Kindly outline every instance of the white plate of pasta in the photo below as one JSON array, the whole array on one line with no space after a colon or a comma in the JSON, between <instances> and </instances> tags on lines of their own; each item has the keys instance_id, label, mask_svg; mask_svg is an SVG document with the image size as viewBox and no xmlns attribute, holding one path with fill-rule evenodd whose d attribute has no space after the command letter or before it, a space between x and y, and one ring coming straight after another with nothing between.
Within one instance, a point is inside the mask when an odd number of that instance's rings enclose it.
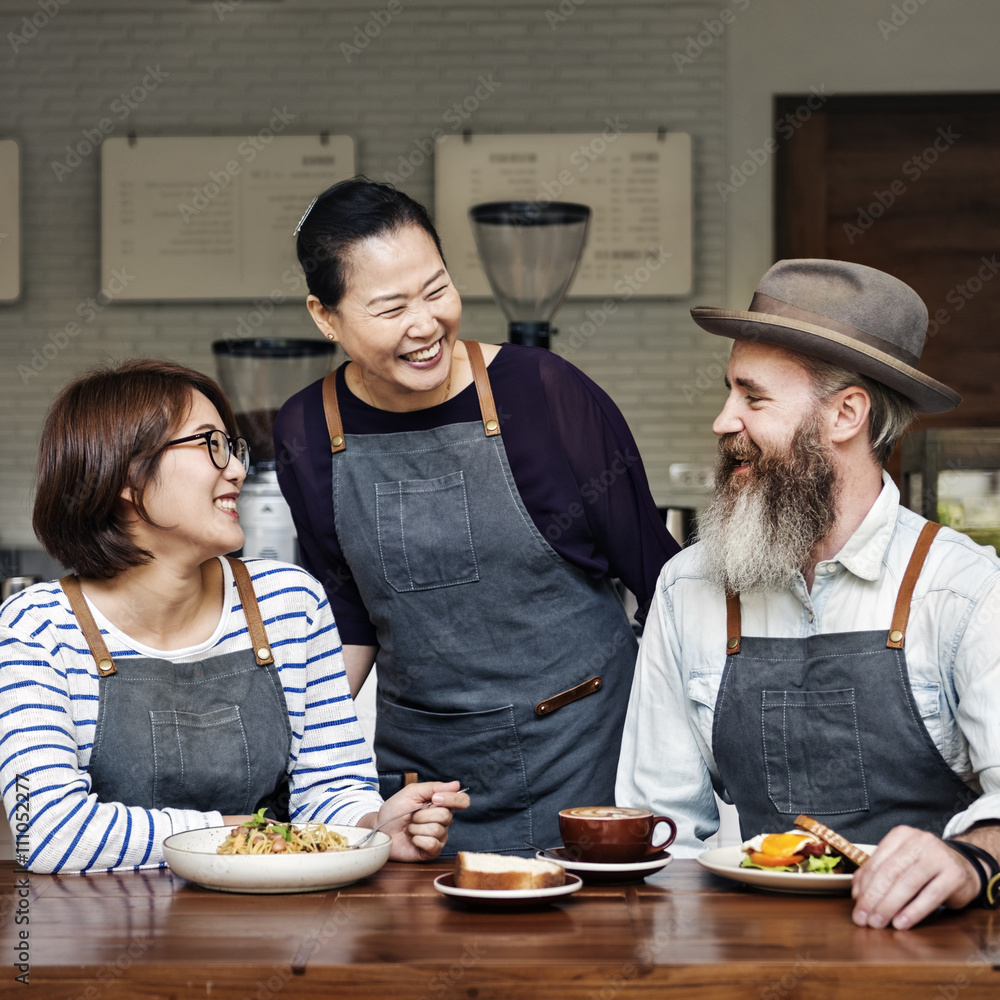
<instances>
[{"instance_id":1,"label":"white plate of pasta","mask_svg":"<svg viewBox=\"0 0 1000 1000\"><path fill-rule=\"evenodd\" d=\"M325 890L351 884L379 870L388 860L392 839L384 832L376 832L364 847L354 850L343 849L349 844L361 840L369 831L355 827L326 824L293 824L270 828L262 841L255 835L257 831L241 831L237 842L231 837L234 827L217 827L183 832L169 836L163 843L166 862L176 874L205 888L238 893L282 894Z\"/></svg>"}]
</instances>

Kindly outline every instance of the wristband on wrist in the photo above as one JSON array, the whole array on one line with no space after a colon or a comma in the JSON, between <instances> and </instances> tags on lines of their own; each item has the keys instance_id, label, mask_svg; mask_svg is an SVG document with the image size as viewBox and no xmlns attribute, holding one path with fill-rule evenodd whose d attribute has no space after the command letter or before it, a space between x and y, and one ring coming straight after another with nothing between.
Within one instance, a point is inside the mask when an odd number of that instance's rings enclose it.
<instances>
[{"instance_id":1,"label":"wristband on wrist","mask_svg":"<svg viewBox=\"0 0 1000 1000\"><path fill-rule=\"evenodd\" d=\"M948 838L943 842L967 859L972 865L980 879L980 892L968 905L992 909L1000 908L1000 862L991 854L977 845ZM984 871L983 864L987 866L988 872Z\"/></svg>"}]
</instances>

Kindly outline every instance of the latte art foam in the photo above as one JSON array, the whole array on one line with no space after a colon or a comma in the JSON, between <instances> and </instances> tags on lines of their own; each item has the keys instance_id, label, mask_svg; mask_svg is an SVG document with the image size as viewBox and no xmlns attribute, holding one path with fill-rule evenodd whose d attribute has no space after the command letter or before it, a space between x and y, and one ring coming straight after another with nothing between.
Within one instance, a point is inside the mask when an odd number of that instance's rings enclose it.
<instances>
[{"instance_id":1,"label":"latte art foam","mask_svg":"<svg viewBox=\"0 0 1000 1000\"><path fill-rule=\"evenodd\" d=\"M563 815L583 818L612 819L624 819L651 815L648 810L634 808L605 806L603 807L578 807L562 810Z\"/></svg>"}]
</instances>

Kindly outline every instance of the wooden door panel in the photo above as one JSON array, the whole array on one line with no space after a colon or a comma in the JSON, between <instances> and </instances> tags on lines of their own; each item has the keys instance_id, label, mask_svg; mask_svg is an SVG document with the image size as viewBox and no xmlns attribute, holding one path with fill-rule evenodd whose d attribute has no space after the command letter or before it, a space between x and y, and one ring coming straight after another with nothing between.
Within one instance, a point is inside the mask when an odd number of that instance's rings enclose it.
<instances>
[{"instance_id":1,"label":"wooden door panel","mask_svg":"<svg viewBox=\"0 0 1000 1000\"><path fill-rule=\"evenodd\" d=\"M778 257L825 257L860 262L893 273L916 289L928 306L931 321L920 369L960 391L964 402L951 413L921 416L920 426L1000 426L1000 95L960 94L832 98L790 138L780 143L776 158L775 234ZM775 121L802 104L802 96L776 99Z\"/></svg>"}]
</instances>

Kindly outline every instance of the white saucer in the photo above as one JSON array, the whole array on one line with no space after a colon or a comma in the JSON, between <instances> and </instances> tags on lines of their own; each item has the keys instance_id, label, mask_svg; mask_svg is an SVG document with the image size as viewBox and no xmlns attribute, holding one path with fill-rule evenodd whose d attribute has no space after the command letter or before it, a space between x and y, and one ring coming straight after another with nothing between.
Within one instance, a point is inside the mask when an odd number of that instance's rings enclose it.
<instances>
[{"instance_id":1,"label":"white saucer","mask_svg":"<svg viewBox=\"0 0 1000 1000\"><path fill-rule=\"evenodd\" d=\"M640 880L670 864L673 859L669 853L661 852L641 861L622 864L607 864L577 861L569 857L564 846L536 852L536 859L549 860L560 865L568 871L580 874L587 882L624 882Z\"/></svg>"},{"instance_id":2,"label":"white saucer","mask_svg":"<svg viewBox=\"0 0 1000 1000\"><path fill-rule=\"evenodd\" d=\"M560 897L569 895L580 889L583 884L581 877L567 873L565 885L546 888L510 890L492 890L461 888L454 885L454 873L450 872L438 876L434 880L435 889L444 895L457 898L469 904L503 908L518 908L526 906L541 905L551 902Z\"/></svg>"}]
</instances>

